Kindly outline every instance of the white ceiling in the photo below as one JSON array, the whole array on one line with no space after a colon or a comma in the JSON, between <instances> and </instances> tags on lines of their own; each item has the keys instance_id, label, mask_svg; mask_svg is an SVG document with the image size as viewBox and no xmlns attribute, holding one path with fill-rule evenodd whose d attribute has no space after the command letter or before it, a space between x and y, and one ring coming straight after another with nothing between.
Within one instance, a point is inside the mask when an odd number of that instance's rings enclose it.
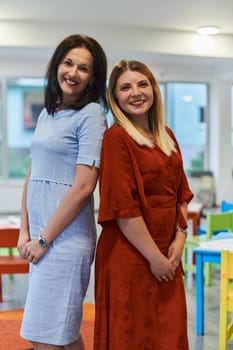
<instances>
[{"instance_id":1,"label":"white ceiling","mask_svg":"<svg viewBox=\"0 0 233 350\"><path fill-rule=\"evenodd\" d=\"M156 28L183 31L189 31L194 32L199 26L206 25L215 25L220 27L223 34L233 34L233 0L197 0L193 1L185 0L117 0L33 0L16 0L12 1L6 0L0 0L0 20L41 21L57 22L58 21L79 21L87 23L108 24L116 24L133 27Z\"/></svg>"},{"instance_id":2,"label":"white ceiling","mask_svg":"<svg viewBox=\"0 0 233 350\"><path fill-rule=\"evenodd\" d=\"M138 58L147 62L167 64L194 65L212 67L216 70L233 72L233 0L197 0L193 1L185 0L63 0L0 0L0 39L1 57L8 56L13 59L12 50L15 50L18 59L26 53L31 56L30 47L34 47L34 55L38 58L44 55L49 56L51 51L46 51L52 49L66 33L80 32L81 28L88 34L96 36L108 52L109 58L113 51L114 59L119 59L114 50L118 52L121 59L121 53L128 51ZM192 38L198 27L204 25L214 25L220 27L220 34L215 41L212 52L208 52L207 46L200 49L200 44L198 48L199 51L195 52L190 44ZM8 44L12 39L12 43Z\"/></svg>"}]
</instances>

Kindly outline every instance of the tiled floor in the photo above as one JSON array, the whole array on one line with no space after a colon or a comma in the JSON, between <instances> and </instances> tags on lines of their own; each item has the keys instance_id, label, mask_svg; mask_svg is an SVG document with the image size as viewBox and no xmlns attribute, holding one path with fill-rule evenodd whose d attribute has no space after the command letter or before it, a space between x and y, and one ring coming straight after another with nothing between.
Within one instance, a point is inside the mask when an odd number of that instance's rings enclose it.
<instances>
[{"instance_id":1,"label":"tiled floor","mask_svg":"<svg viewBox=\"0 0 233 350\"><path fill-rule=\"evenodd\" d=\"M218 332L219 310L219 272L217 269L214 274L212 286L208 287L205 287L205 336L196 336L195 333L196 310L195 295L195 279L189 276L186 286L186 290L188 310L188 322L189 330L190 350L218 350ZM27 275L15 275L14 280L11 281L8 276L3 276L3 282L4 302L0 306L0 310L3 310L17 308L23 308L26 294L28 277ZM91 282L87 293L86 302L94 302L93 289L93 273L92 275ZM227 348L233 350L233 343Z\"/></svg>"}]
</instances>

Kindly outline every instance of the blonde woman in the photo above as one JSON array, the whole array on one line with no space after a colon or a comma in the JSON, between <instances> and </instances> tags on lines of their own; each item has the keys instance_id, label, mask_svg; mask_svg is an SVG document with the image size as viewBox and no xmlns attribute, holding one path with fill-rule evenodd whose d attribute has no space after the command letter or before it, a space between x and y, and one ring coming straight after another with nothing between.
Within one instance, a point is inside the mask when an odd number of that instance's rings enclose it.
<instances>
[{"instance_id":1,"label":"blonde woman","mask_svg":"<svg viewBox=\"0 0 233 350\"><path fill-rule=\"evenodd\" d=\"M186 305L181 258L186 236L187 222L187 206L193 195L189 188L183 167L182 158L177 142L171 130L165 126L159 85L150 69L141 62L123 60L114 67L109 80L108 96L115 123L105 134L103 143L100 170L100 197L99 222L102 226L102 232L97 246L95 290L96 313L94 350L140 350L188 350Z\"/></svg>"}]
</instances>

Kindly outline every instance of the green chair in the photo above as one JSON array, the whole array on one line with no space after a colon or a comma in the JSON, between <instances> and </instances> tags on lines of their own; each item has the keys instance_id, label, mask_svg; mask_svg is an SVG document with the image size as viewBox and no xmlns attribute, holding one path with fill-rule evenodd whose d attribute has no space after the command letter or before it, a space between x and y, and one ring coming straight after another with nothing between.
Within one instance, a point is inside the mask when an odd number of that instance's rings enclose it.
<instances>
[{"instance_id":1,"label":"green chair","mask_svg":"<svg viewBox=\"0 0 233 350\"><path fill-rule=\"evenodd\" d=\"M208 213L206 219L206 234L198 235L187 238L185 244L184 250L182 258L183 268L185 273L189 272L196 273L196 269L195 260L192 255L191 262L189 258L190 256L190 251L199 246L200 243L209 240L217 232L226 231L233 232L233 212L226 212L222 213ZM205 266L204 273L205 281L205 285L211 285L212 275L212 267L211 263L206 263Z\"/></svg>"},{"instance_id":2,"label":"green chair","mask_svg":"<svg viewBox=\"0 0 233 350\"><path fill-rule=\"evenodd\" d=\"M221 203L220 208L220 212L226 212L233 211L233 202L229 202L225 200L222 200ZM199 226L197 230L197 234L206 234L206 228L204 227Z\"/></svg>"}]
</instances>

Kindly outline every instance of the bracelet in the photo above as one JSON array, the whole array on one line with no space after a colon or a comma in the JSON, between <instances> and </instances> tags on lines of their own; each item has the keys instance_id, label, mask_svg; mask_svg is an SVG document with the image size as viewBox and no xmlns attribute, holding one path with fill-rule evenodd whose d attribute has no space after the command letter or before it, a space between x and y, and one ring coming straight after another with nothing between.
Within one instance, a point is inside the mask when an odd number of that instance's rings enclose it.
<instances>
[{"instance_id":1,"label":"bracelet","mask_svg":"<svg viewBox=\"0 0 233 350\"><path fill-rule=\"evenodd\" d=\"M187 230L180 227L177 227L176 231L181 232L185 235L186 238L188 234Z\"/></svg>"}]
</instances>

